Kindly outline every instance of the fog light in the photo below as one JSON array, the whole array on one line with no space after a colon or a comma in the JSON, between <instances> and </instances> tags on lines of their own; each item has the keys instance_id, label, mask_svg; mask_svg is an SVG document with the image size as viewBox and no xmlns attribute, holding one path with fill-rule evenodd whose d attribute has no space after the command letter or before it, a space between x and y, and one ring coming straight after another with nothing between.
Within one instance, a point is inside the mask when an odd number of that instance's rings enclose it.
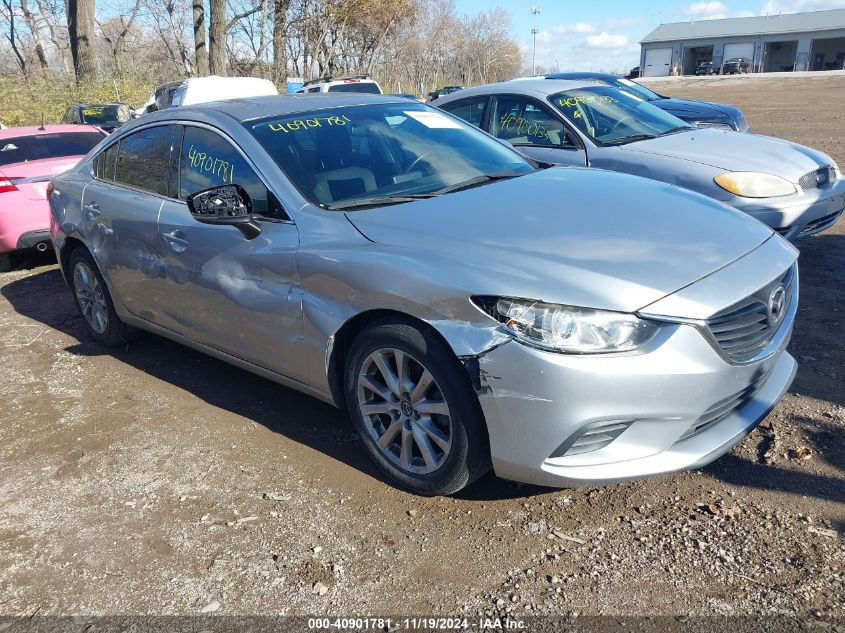
<instances>
[{"instance_id":1,"label":"fog light","mask_svg":"<svg viewBox=\"0 0 845 633\"><path fill-rule=\"evenodd\" d=\"M592 452L604 448L616 439L636 421L628 419L629 420L605 420L589 423L577 431L559 446L548 458L555 458Z\"/></svg>"}]
</instances>

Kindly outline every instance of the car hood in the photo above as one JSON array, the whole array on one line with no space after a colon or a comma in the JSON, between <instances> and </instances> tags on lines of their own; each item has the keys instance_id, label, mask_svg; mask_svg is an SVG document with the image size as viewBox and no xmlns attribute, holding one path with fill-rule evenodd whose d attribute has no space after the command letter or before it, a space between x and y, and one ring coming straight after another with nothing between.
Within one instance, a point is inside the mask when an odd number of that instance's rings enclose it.
<instances>
[{"instance_id":1,"label":"car hood","mask_svg":"<svg viewBox=\"0 0 845 633\"><path fill-rule=\"evenodd\" d=\"M825 154L791 142L764 136L709 129L693 129L688 132L678 133L619 146L626 152L652 154L685 160L711 166L724 171L757 171L777 175L794 182L807 173L831 162Z\"/></svg>"},{"instance_id":2,"label":"car hood","mask_svg":"<svg viewBox=\"0 0 845 633\"><path fill-rule=\"evenodd\" d=\"M350 222L370 241L393 247L385 251L404 260L413 256L424 269L437 271L443 277L430 282L463 285L470 294L491 294L532 298L552 302L632 312L705 276L743 256L771 237L772 231L764 225L713 200L687 190L643 178L595 169L557 167L426 200L347 213ZM385 263L385 274L389 274L389 259Z\"/></svg>"},{"instance_id":3,"label":"car hood","mask_svg":"<svg viewBox=\"0 0 845 633\"><path fill-rule=\"evenodd\" d=\"M742 112L737 108L731 105L691 100L671 98L664 98L650 102L654 105L664 110L682 118L701 117L706 117L732 120L737 121L741 120L742 116Z\"/></svg>"}]
</instances>

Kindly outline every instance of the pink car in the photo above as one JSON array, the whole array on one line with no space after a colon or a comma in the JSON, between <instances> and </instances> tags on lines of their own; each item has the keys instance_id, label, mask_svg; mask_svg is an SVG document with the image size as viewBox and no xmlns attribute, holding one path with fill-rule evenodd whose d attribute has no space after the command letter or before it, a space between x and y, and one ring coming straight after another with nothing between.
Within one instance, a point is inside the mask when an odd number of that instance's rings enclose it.
<instances>
[{"instance_id":1,"label":"pink car","mask_svg":"<svg viewBox=\"0 0 845 633\"><path fill-rule=\"evenodd\" d=\"M50 246L49 221L50 215L46 192L48 184L52 177L76 165L84 155L104 138L105 133L95 127L79 125L50 125L41 127L6 128L0 131L0 272L11 269L10 252L18 250L34 248L45 252Z\"/></svg>"}]
</instances>

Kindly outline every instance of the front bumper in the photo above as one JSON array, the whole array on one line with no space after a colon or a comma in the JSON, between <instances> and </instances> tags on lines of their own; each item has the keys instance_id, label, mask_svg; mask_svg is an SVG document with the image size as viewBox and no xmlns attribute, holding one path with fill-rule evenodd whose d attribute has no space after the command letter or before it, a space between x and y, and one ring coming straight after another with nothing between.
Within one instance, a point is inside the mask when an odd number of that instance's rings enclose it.
<instances>
[{"instance_id":1,"label":"front bumper","mask_svg":"<svg viewBox=\"0 0 845 633\"><path fill-rule=\"evenodd\" d=\"M748 214L771 227L784 237L792 241L819 233L834 225L845 209L845 179L840 175L832 185L819 189L785 197L761 200L734 197L728 204Z\"/></svg>"},{"instance_id":2,"label":"front bumper","mask_svg":"<svg viewBox=\"0 0 845 633\"><path fill-rule=\"evenodd\" d=\"M745 437L783 397L798 370L795 360L786 352L797 308L797 288L788 314L762 355L743 363L731 361L705 333L704 320L769 284L772 278L794 264L797 251L775 235L745 257L703 279L642 309L644 317L665 321L656 337L635 353L581 356L546 352L510 340L479 357L479 399L487 423L494 471L501 477L534 484L565 487L600 485L702 466L724 454ZM593 450L571 450L590 434L591 441L627 425L613 440ZM726 296L729 288L737 296Z\"/></svg>"}]
</instances>

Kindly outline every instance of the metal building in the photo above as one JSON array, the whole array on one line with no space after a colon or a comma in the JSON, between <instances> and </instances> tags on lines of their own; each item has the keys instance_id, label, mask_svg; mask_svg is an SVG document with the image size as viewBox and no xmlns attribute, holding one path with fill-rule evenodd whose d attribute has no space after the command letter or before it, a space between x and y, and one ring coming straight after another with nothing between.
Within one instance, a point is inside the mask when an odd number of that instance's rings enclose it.
<instances>
[{"instance_id":1,"label":"metal building","mask_svg":"<svg viewBox=\"0 0 845 633\"><path fill-rule=\"evenodd\" d=\"M751 59L751 72L766 72L844 69L845 61L845 8L799 13L661 24L641 40L641 67L643 76L664 76L676 72L680 74L694 74L698 61L711 61L718 66L728 59L742 57Z\"/></svg>"}]
</instances>

